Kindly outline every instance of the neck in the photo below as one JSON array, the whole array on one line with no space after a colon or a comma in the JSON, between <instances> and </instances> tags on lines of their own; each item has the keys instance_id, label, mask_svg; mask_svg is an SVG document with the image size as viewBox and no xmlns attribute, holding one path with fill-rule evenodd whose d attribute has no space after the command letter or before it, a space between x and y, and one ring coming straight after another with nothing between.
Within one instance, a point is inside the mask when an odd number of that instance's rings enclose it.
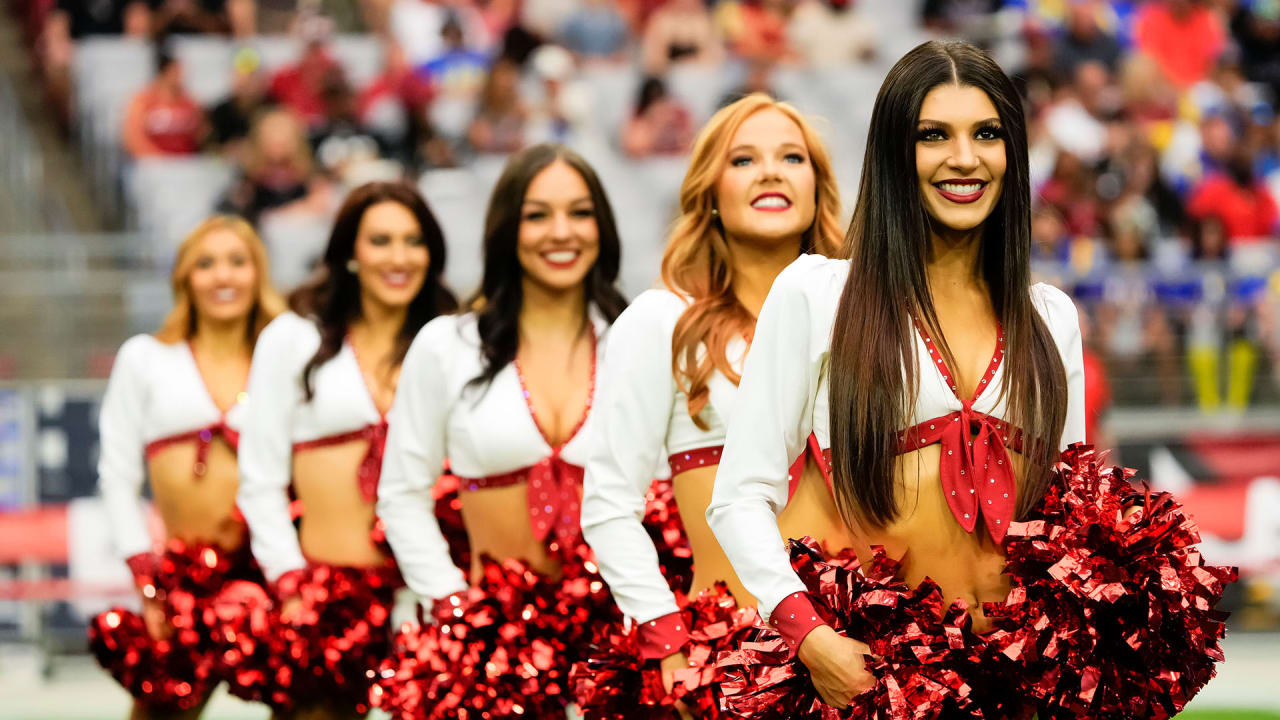
<instances>
[{"instance_id":1,"label":"neck","mask_svg":"<svg viewBox=\"0 0 1280 720\"><path fill-rule=\"evenodd\" d=\"M765 244L739 241L731 237L727 239L732 255L731 263L733 272L733 292L739 301L753 317L758 316L761 307L777 275L798 257L802 242L801 235L780 242Z\"/></svg>"},{"instance_id":2,"label":"neck","mask_svg":"<svg viewBox=\"0 0 1280 720\"><path fill-rule=\"evenodd\" d=\"M361 316L351 324L350 330L377 344L395 341L401 330L407 317L408 306L390 306L380 302L367 295L361 295Z\"/></svg>"},{"instance_id":3,"label":"neck","mask_svg":"<svg viewBox=\"0 0 1280 720\"><path fill-rule=\"evenodd\" d=\"M190 339L191 344L198 347L202 354L219 359L224 358L239 357L250 353L252 349L248 337L248 316L232 320L217 320L205 318L197 318L197 330Z\"/></svg>"},{"instance_id":4,"label":"neck","mask_svg":"<svg viewBox=\"0 0 1280 720\"><path fill-rule=\"evenodd\" d=\"M519 319L520 334L524 336L532 333L541 335L556 334L577 337L582 330L586 314L585 287L581 284L564 290L548 288L525 276L522 280L523 296Z\"/></svg>"},{"instance_id":5,"label":"neck","mask_svg":"<svg viewBox=\"0 0 1280 720\"><path fill-rule=\"evenodd\" d=\"M979 263L979 256L982 239L982 225L970 230L960 231L945 228L931 227L930 257L926 268L930 289L935 297L935 305L939 294L944 295L981 286L983 280Z\"/></svg>"}]
</instances>

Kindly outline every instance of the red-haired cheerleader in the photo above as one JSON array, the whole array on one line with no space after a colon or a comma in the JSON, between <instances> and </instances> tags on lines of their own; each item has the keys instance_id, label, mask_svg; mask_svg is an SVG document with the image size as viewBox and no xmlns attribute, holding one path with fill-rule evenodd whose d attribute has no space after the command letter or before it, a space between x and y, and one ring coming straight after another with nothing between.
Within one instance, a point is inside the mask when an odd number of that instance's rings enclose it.
<instances>
[{"instance_id":1,"label":"red-haired cheerleader","mask_svg":"<svg viewBox=\"0 0 1280 720\"><path fill-rule=\"evenodd\" d=\"M250 379L251 403L241 444L239 504L251 530L252 549L274 591L269 606L246 597L250 611L243 621L247 631L227 651L242 656L233 691L269 702L281 717L297 711L309 717L348 718L366 715L372 671L390 650L390 613L400 574L374 538L376 492L387 428L386 418L409 343L424 324L456 306L442 279L446 251L441 230L423 199L408 185L377 182L354 189L337 215L318 279L294 294L295 313L283 314L259 338ZM303 507L300 523L295 530L290 511L289 487Z\"/></svg>"},{"instance_id":2,"label":"red-haired cheerleader","mask_svg":"<svg viewBox=\"0 0 1280 720\"><path fill-rule=\"evenodd\" d=\"M733 414L736 386L759 308L775 276L802 253L834 254L840 244L839 194L825 147L798 111L763 95L751 95L717 112L700 135L681 191L682 215L675 225L663 262L664 289L644 292L618 319L609 348L583 502L583 529L618 605L639 629L628 632L621 625L601 630L592 657L574 668L575 688L585 717L618 719L674 715L679 707L708 718L721 716L712 688L714 655L756 623L752 602L703 519L724 442L725 424ZM693 584L674 593L642 523L651 468L664 458L670 463L674 494L693 554ZM803 452L791 475L801 506L828 492L814 463L806 474Z\"/></svg>"},{"instance_id":3,"label":"red-haired cheerleader","mask_svg":"<svg viewBox=\"0 0 1280 720\"><path fill-rule=\"evenodd\" d=\"M581 538L579 512L600 357L610 325L626 304L614 286L619 266L620 244L611 208L595 172L575 152L545 143L514 154L493 190L485 225L483 284L476 311L431 322L418 334L406 358L393 412L377 507L405 580L430 609L419 628L407 628L397 639L394 657L381 668L375 701L396 718L563 718L571 697L567 673L593 628L614 607ZM434 516L434 488L446 456L455 475L472 559L467 573L455 568Z\"/></svg>"},{"instance_id":4,"label":"red-haired cheerleader","mask_svg":"<svg viewBox=\"0 0 1280 720\"><path fill-rule=\"evenodd\" d=\"M99 481L117 551L126 557L142 602L142 615L117 607L96 617L90 627L90 645L99 662L134 696L133 718L196 717L226 672L213 637L216 622L209 613L219 592L235 579L261 584L260 573L249 554L244 524L235 507L239 480L235 451L245 415L245 389L254 343L261 331L285 306L270 284L265 250L251 227L241 219L217 215L197 226L179 247L172 274L173 308L158 333L132 337L119 350L101 409ZM165 527L164 549L156 553L138 499L144 479L149 480L153 503Z\"/></svg>"},{"instance_id":5,"label":"red-haired cheerleader","mask_svg":"<svg viewBox=\"0 0 1280 720\"><path fill-rule=\"evenodd\" d=\"M1168 497L1150 497L1141 508L1124 472L1106 469L1084 441L1084 376L1076 309L1064 292L1030 281L1029 184L1023 107L1012 83L988 55L968 44L929 42L908 53L888 74L873 113L861 192L849 235L851 261L803 257L779 275L759 315L707 516L716 537L770 622L719 659L728 708L748 718L1067 718L1165 718L1177 713L1212 675L1224 626L1212 609L1235 570L1206 565L1194 548L1195 528ZM812 433L830 452L834 499L845 528L832 536L815 515L812 536L846 552L828 562L815 541L793 541L789 551L774 528L787 494L787 467Z\"/></svg>"}]
</instances>

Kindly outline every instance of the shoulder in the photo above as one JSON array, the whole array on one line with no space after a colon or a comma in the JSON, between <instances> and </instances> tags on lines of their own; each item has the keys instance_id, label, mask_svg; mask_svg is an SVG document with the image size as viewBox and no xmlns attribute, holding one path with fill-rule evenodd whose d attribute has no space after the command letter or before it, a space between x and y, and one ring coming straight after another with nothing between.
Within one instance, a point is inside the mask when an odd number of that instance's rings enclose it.
<instances>
[{"instance_id":1,"label":"shoulder","mask_svg":"<svg viewBox=\"0 0 1280 720\"><path fill-rule=\"evenodd\" d=\"M1078 340L1080 333L1078 311L1074 301L1062 290L1046 283L1037 283L1031 287L1031 296L1034 305L1044 321L1055 341L1060 347L1065 348Z\"/></svg>"},{"instance_id":2,"label":"shoulder","mask_svg":"<svg viewBox=\"0 0 1280 720\"><path fill-rule=\"evenodd\" d=\"M636 318L665 319L675 320L686 310L690 303L688 298L665 288L657 288L644 291L632 301L619 317L620 322L623 317Z\"/></svg>"},{"instance_id":3,"label":"shoulder","mask_svg":"<svg viewBox=\"0 0 1280 720\"><path fill-rule=\"evenodd\" d=\"M848 277L850 261L806 254L799 257L780 273L774 281L766 302L793 308L800 306L806 307L820 316L834 311Z\"/></svg>"},{"instance_id":4,"label":"shoulder","mask_svg":"<svg viewBox=\"0 0 1280 720\"><path fill-rule=\"evenodd\" d=\"M441 361L466 348L479 348L479 337L475 313L466 313L459 315L441 315L428 322L419 330L410 347L410 357L416 360L433 357Z\"/></svg>"},{"instance_id":5,"label":"shoulder","mask_svg":"<svg viewBox=\"0 0 1280 720\"><path fill-rule=\"evenodd\" d=\"M140 334L131 337L120 346L113 362L112 374L140 372L153 365L165 351L178 345L163 342L149 334Z\"/></svg>"},{"instance_id":6,"label":"shoulder","mask_svg":"<svg viewBox=\"0 0 1280 720\"><path fill-rule=\"evenodd\" d=\"M319 330L315 322L290 311L281 314L271 321L260 333L255 348L255 358L261 353L266 353L267 360L282 361L299 356L308 357L314 353L319 345L321 338Z\"/></svg>"},{"instance_id":7,"label":"shoulder","mask_svg":"<svg viewBox=\"0 0 1280 720\"><path fill-rule=\"evenodd\" d=\"M671 334L675 325L688 306L687 300L682 296L664 288L646 290L634 299L616 319L608 331L609 345L633 349L640 345L655 343L669 348Z\"/></svg>"}]
</instances>

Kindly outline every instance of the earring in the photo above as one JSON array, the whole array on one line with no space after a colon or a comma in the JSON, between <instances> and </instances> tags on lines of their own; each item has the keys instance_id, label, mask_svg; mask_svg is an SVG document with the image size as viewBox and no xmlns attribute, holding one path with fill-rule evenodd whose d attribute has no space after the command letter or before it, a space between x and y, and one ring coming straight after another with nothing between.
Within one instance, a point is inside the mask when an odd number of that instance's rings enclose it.
<instances>
[{"instance_id":1,"label":"earring","mask_svg":"<svg viewBox=\"0 0 1280 720\"><path fill-rule=\"evenodd\" d=\"M346 269L349 273L353 274L357 273L359 269L359 265L358 261L353 258L347 261L346 265Z\"/></svg>"},{"instance_id":2,"label":"earring","mask_svg":"<svg viewBox=\"0 0 1280 720\"><path fill-rule=\"evenodd\" d=\"M718 216L719 214L718 209L714 207L713 207L710 213L714 216Z\"/></svg>"}]
</instances>

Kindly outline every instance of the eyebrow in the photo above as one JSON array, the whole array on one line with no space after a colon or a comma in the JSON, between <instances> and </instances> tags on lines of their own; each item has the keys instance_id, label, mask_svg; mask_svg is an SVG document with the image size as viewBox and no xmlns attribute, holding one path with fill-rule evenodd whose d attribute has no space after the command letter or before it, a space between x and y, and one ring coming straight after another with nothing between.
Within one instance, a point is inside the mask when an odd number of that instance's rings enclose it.
<instances>
[{"instance_id":1,"label":"eyebrow","mask_svg":"<svg viewBox=\"0 0 1280 720\"><path fill-rule=\"evenodd\" d=\"M532 198L527 198L523 201L523 205L532 205L550 207L551 203L543 200ZM570 201L569 204L576 204L584 202L591 202L592 198L589 196L581 196Z\"/></svg>"},{"instance_id":2,"label":"eyebrow","mask_svg":"<svg viewBox=\"0 0 1280 720\"><path fill-rule=\"evenodd\" d=\"M730 148L729 153L732 153L742 151L754 151L758 150L757 146L748 144L741 144ZM779 147L785 149L794 149L807 152L806 148L802 145L791 142L787 142L780 145Z\"/></svg>"},{"instance_id":3,"label":"eyebrow","mask_svg":"<svg viewBox=\"0 0 1280 720\"><path fill-rule=\"evenodd\" d=\"M943 121L922 118L918 121L918 125L923 126L933 126L945 128L951 128L950 124ZM992 125L990 124L1000 125L1000 118L993 116L976 122L974 126Z\"/></svg>"}]
</instances>

